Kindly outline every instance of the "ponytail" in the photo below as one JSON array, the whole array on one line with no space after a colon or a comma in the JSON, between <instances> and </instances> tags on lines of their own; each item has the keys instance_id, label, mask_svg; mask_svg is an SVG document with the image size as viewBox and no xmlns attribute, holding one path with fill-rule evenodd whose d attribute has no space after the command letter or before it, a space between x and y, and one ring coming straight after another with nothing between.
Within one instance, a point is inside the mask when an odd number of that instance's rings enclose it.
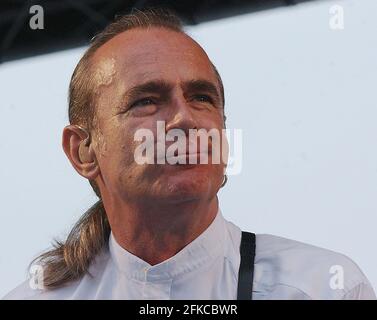
<instances>
[{"instance_id":1,"label":"ponytail","mask_svg":"<svg viewBox=\"0 0 377 320\"><path fill-rule=\"evenodd\" d=\"M103 204L101 199L88 209L75 225L69 234L65 242L56 241L53 249L39 256L35 261L43 267L43 286L47 289L52 289L60 287L67 283L78 279L86 274L91 263L96 256L103 248L108 241L110 234L110 227Z\"/></svg>"}]
</instances>

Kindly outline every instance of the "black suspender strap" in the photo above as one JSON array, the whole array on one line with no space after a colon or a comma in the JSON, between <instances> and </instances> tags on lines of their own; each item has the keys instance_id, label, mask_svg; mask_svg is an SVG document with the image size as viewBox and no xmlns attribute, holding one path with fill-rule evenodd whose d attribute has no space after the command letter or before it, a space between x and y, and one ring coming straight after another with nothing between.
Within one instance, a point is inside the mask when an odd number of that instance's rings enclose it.
<instances>
[{"instance_id":1,"label":"black suspender strap","mask_svg":"<svg viewBox=\"0 0 377 320\"><path fill-rule=\"evenodd\" d=\"M252 294L253 278L254 270L255 248L256 244L255 237L255 233L246 232L242 231L241 241L240 248L240 255L241 259L240 264L238 280L237 296L237 300L252 300Z\"/></svg>"}]
</instances>

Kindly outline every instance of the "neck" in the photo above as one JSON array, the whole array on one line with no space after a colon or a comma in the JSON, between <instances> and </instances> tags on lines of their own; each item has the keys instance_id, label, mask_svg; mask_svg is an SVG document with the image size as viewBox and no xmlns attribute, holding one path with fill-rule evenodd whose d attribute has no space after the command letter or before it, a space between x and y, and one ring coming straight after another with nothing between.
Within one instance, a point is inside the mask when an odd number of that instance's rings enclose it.
<instances>
[{"instance_id":1,"label":"neck","mask_svg":"<svg viewBox=\"0 0 377 320\"><path fill-rule=\"evenodd\" d=\"M108 204L104 203L112 231L115 239L121 247L145 261L151 265L154 265L168 259L176 254L206 230L216 216L218 209L218 200L216 196L209 200L194 201L170 204L154 202L152 206L144 204Z\"/></svg>"}]
</instances>

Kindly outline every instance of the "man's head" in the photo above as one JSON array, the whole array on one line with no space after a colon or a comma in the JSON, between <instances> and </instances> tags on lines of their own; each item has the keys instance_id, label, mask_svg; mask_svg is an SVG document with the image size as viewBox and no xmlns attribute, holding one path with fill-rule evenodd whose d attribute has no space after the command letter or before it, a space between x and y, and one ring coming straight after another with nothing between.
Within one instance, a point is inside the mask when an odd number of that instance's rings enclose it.
<instances>
[{"instance_id":1,"label":"man's head","mask_svg":"<svg viewBox=\"0 0 377 320\"><path fill-rule=\"evenodd\" d=\"M136 143L133 136L138 129L148 129L155 134L157 121L165 121L167 132L177 128L185 133L191 129L221 130L225 124L224 107L224 93L220 76L201 47L183 32L179 19L169 12L149 10L124 16L112 23L93 39L90 46L76 67L71 80L69 94L69 115L70 125L65 128L63 134L63 148L72 164L79 174L87 178L100 199L86 211L75 225L64 242L55 243L54 248L42 254L36 259L43 267L43 285L47 288L57 288L82 277L88 270L91 263L108 241L111 230L109 214L105 209L106 202L115 208L120 203L140 202L156 206L156 200L168 202L204 200L215 197L223 178L224 163L203 165L137 164L134 158Z\"/></svg>"},{"instance_id":2,"label":"man's head","mask_svg":"<svg viewBox=\"0 0 377 320\"><path fill-rule=\"evenodd\" d=\"M224 164L193 165L147 164L141 165L136 163L134 157L135 149L140 142L134 142L134 134L139 129L149 129L156 137L157 121L165 121L166 131L173 129L180 129L187 133L190 129L221 130L224 125L224 94L220 76L202 48L191 38L183 32L178 19L169 13L158 11L145 11L123 17L108 27L98 35L75 69L70 86L69 114L71 125L66 127L63 134L63 147L72 164L79 173L90 181L97 194L112 201L139 201L158 200L172 202L198 200L215 196L223 180Z\"/></svg>"}]
</instances>

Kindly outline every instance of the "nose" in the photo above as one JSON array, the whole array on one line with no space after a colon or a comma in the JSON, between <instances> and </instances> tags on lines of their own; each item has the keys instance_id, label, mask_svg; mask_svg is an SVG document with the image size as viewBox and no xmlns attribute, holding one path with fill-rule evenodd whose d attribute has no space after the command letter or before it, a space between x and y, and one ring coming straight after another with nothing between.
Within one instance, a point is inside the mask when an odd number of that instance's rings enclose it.
<instances>
[{"instance_id":1,"label":"nose","mask_svg":"<svg viewBox=\"0 0 377 320\"><path fill-rule=\"evenodd\" d=\"M180 129L184 131L188 136L189 132L189 129L197 129L197 124L194 114L193 116L193 111L189 104L186 100L182 92L178 92L171 98L171 105L169 109L169 119L166 124L166 131L174 129Z\"/></svg>"}]
</instances>

